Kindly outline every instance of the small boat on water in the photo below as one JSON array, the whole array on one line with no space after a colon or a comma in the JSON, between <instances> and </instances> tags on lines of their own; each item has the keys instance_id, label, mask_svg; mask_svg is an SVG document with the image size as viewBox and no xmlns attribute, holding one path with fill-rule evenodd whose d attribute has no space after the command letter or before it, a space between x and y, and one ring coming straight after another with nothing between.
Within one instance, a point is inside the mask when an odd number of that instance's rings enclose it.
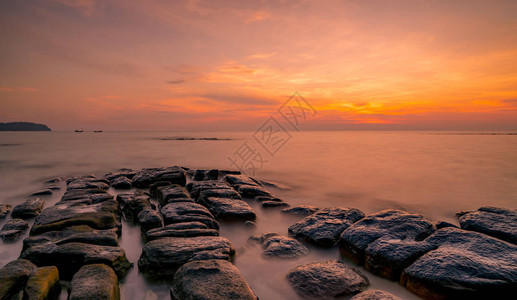
<instances>
[{"instance_id":1,"label":"small boat on water","mask_svg":"<svg viewBox=\"0 0 517 300\"><path fill-rule=\"evenodd\" d=\"M75 130L75 132L85 132L82 130Z\"/></svg>"},{"instance_id":2,"label":"small boat on water","mask_svg":"<svg viewBox=\"0 0 517 300\"><path fill-rule=\"evenodd\" d=\"M98 133L102 132L102 130L96 130L93 132Z\"/></svg>"}]
</instances>

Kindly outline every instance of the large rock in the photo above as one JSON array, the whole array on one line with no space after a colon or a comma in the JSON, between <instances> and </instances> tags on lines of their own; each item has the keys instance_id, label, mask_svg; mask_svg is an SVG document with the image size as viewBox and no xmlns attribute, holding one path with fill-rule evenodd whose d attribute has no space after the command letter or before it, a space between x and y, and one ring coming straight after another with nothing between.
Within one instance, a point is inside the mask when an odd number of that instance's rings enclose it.
<instances>
[{"instance_id":1,"label":"large rock","mask_svg":"<svg viewBox=\"0 0 517 300\"><path fill-rule=\"evenodd\" d=\"M53 193L52 189L48 188L46 189L45 189L32 193L31 196L48 196L53 194Z\"/></svg>"},{"instance_id":2,"label":"large rock","mask_svg":"<svg viewBox=\"0 0 517 300\"><path fill-rule=\"evenodd\" d=\"M60 245L52 244L43 244L31 247L23 251L20 257L29 260L38 266L46 266L53 265L58 267L60 276L64 279L68 279L83 266L89 264L102 263L107 265L114 269L118 276L124 276L132 265L126 258L124 250L119 247L106 246L86 244L84 243L73 242Z\"/></svg>"},{"instance_id":3,"label":"large rock","mask_svg":"<svg viewBox=\"0 0 517 300\"><path fill-rule=\"evenodd\" d=\"M13 218L17 218L26 219L33 218L37 216L41 213L42 207L43 209L44 200L40 198L30 198L24 202L15 206L11 214Z\"/></svg>"},{"instance_id":4,"label":"large rock","mask_svg":"<svg viewBox=\"0 0 517 300\"><path fill-rule=\"evenodd\" d=\"M246 299L253 300L258 299L253 292L237 268L231 263L225 260L207 260L203 261L194 261L187 263L180 268L174 276L173 285L171 289L171 299L191 300L198 299L222 300L233 299Z\"/></svg>"},{"instance_id":5,"label":"large rock","mask_svg":"<svg viewBox=\"0 0 517 300\"><path fill-rule=\"evenodd\" d=\"M387 292L378 290L369 290L364 292L363 292L356 295L349 300L402 300L402 299Z\"/></svg>"},{"instance_id":6,"label":"large rock","mask_svg":"<svg viewBox=\"0 0 517 300\"><path fill-rule=\"evenodd\" d=\"M10 262L0 269L0 299L10 299L22 291L28 279L34 270L37 268L34 264L27 260L22 259L18 259Z\"/></svg>"},{"instance_id":7,"label":"large rock","mask_svg":"<svg viewBox=\"0 0 517 300\"><path fill-rule=\"evenodd\" d=\"M401 283L414 293L426 299L507 299L508 295L517 295L517 246L513 244L480 233L449 227L439 230L422 242L437 245L436 249L425 254L404 270L401 279Z\"/></svg>"},{"instance_id":8,"label":"large rock","mask_svg":"<svg viewBox=\"0 0 517 300\"><path fill-rule=\"evenodd\" d=\"M315 213L290 226L289 229L289 233L295 237L304 239L313 244L326 247L331 247L335 245L343 231L354 223L364 217L364 213L357 209L336 207L337 208L328 208L322 209Z\"/></svg>"},{"instance_id":9,"label":"large rock","mask_svg":"<svg viewBox=\"0 0 517 300\"><path fill-rule=\"evenodd\" d=\"M0 204L0 219L4 218L8 215L12 208L12 206L8 204Z\"/></svg>"},{"instance_id":10,"label":"large rock","mask_svg":"<svg viewBox=\"0 0 517 300\"><path fill-rule=\"evenodd\" d=\"M92 188L90 189L84 189L72 190L66 191L62 198L61 198L60 202L72 201L76 201L80 200L80 202L85 203L93 204L103 202L108 200L112 200L114 197L102 189Z\"/></svg>"},{"instance_id":11,"label":"large rock","mask_svg":"<svg viewBox=\"0 0 517 300\"><path fill-rule=\"evenodd\" d=\"M122 168L115 172L111 172L106 174L105 177L107 180L111 181L119 177L125 177L129 179L132 179L137 172L131 169L126 168Z\"/></svg>"},{"instance_id":12,"label":"large rock","mask_svg":"<svg viewBox=\"0 0 517 300\"><path fill-rule=\"evenodd\" d=\"M209 236L219 236L219 232L217 230L209 228L207 225L199 222L187 222L185 223L179 223L167 225L167 226L150 230L145 233L146 239L149 241L165 237L186 237Z\"/></svg>"},{"instance_id":13,"label":"large rock","mask_svg":"<svg viewBox=\"0 0 517 300\"><path fill-rule=\"evenodd\" d=\"M81 178L74 178L67 180L67 190L86 189L97 189L108 190L109 188L109 181L104 179L100 179L89 177L85 177Z\"/></svg>"},{"instance_id":14,"label":"large rock","mask_svg":"<svg viewBox=\"0 0 517 300\"><path fill-rule=\"evenodd\" d=\"M201 170L197 169L199 170L191 170L189 171L189 175L194 179L192 180L200 181L213 180L217 180L219 175L219 170L215 169L207 170Z\"/></svg>"},{"instance_id":15,"label":"large rock","mask_svg":"<svg viewBox=\"0 0 517 300\"><path fill-rule=\"evenodd\" d=\"M68 300L87 300L91 299L108 300L120 300L120 291L117 277L114 271L110 267L103 264L91 264L83 267L74 275L70 285L70 291Z\"/></svg>"},{"instance_id":16,"label":"large rock","mask_svg":"<svg viewBox=\"0 0 517 300\"><path fill-rule=\"evenodd\" d=\"M24 292L24 299L33 300L31 299L40 300L57 300L61 291L61 285L60 285L58 269L54 266L49 266L36 269L30 276L25 287Z\"/></svg>"},{"instance_id":17,"label":"large rock","mask_svg":"<svg viewBox=\"0 0 517 300\"><path fill-rule=\"evenodd\" d=\"M195 222L197 221L206 224L209 228L218 229L220 225L214 219L212 215L207 208L201 205L196 203L184 202L177 202L168 204L162 208L161 212L163 216L165 225L187 222Z\"/></svg>"},{"instance_id":18,"label":"large rock","mask_svg":"<svg viewBox=\"0 0 517 300\"><path fill-rule=\"evenodd\" d=\"M184 200L189 202L191 198L189 192L183 187L177 184L172 185L164 186L156 188L156 196L158 199L160 204L163 206L170 202L181 202Z\"/></svg>"},{"instance_id":19,"label":"large rock","mask_svg":"<svg viewBox=\"0 0 517 300\"><path fill-rule=\"evenodd\" d=\"M110 181L110 186L116 189L131 189L132 185L132 183L130 179L124 176L120 176Z\"/></svg>"},{"instance_id":20,"label":"large rock","mask_svg":"<svg viewBox=\"0 0 517 300\"><path fill-rule=\"evenodd\" d=\"M296 215L301 215L306 216L311 215L318 211L320 209L315 206L307 205L301 205L299 206L298 206L282 209L283 214L284 213Z\"/></svg>"},{"instance_id":21,"label":"large rock","mask_svg":"<svg viewBox=\"0 0 517 300\"><path fill-rule=\"evenodd\" d=\"M231 188L221 188L217 189L204 189L199 192L199 196L197 199L198 202L205 202L208 197L211 197L224 198L242 200L242 198L238 192Z\"/></svg>"},{"instance_id":22,"label":"large rock","mask_svg":"<svg viewBox=\"0 0 517 300\"><path fill-rule=\"evenodd\" d=\"M229 183L242 197L249 198L253 198L259 196L266 196L273 197L271 193L264 188L260 183L249 177L245 175L227 175L223 177L223 180Z\"/></svg>"},{"instance_id":23,"label":"large rock","mask_svg":"<svg viewBox=\"0 0 517 300\"><path fill-rule=\"evenodd\" d=\"M117 195L117 200L126 219L132 222L137 222L138 220L137 215L142 211L148 209L153 209L150 201L150 197L142 192L136 192L134 193L123 193Z\"/></svg>"},{"instance_id":24,"label":"large rock","mask_svg":"<svg viewBox=\"0 0 517 300\"><path fill-rule=\"evenodd\" d=\"M77 242L97 245L112 246L118 246L118 237L114 229L102 230L97 230L85 225L80 225L78 226L71 226L59 231L50 231L38 235L30 236L23 241L23 250L33 246L50 243L59 245L73 242Z\"/></svg>"},{"instance_id":25,"label":"large rock","mask_svg":"<svg viewBox=\"0 0 517 300\"><path fill-rule=\"evenodd\" d=\"M208 208L208 209L217 220L253 220L257 217L254 211L244 200L215 197L208 197L201 203Z\"/></svg>"},{"instance_id":26,"label":"large rock","mask_svg":"<svg viewBox=\"0 0 517 300\"><path fill-rule=\"evenodd\" d=\"M29 227L27 222L21 219L13 219L11 220L10 220L6 223L4 225L0 231L0 237L4 240L15 240L19 238L28 228Z\"/></svg>"},{"instance_id":27,"label":"large rock","mask_svg":"<svg viewBox=\"0 0 517 300\"><path fill-rule=\"evenodd\" d=\"M233 189L228 183L216 180L211 180L209 181L193 182L187 183L186 187L190 194L193 199L198 199L200 195L201 192L205 190L219 190L224 189L229 190L233 190ZM231 193L231 191L228 192Z\"/></svg>"},{"instance_id":28,"label":"large rock","mask_svg":"<svg viewBox=\"0 0 517 300\"><path fill-rule=\"evenodd\" d=\"M139 270L145 274L148 278L154 278L171 279L174 274L181 266L189 261L213 259L219 259L232 260L235 254L235 250L230 241L225 238L221 237L199 236L201 237L181 238L177 238L167 237L154 240L146 244L143 248L142 253L138 262Z\"/></svg>"},{"instance_id":29,"label":"large rock","mask_svg":"<svg viewBox=\"0 0 517 300\"><path fill-rule=\"evenodd\" d=\"M328 262L306 264L298 266L290 270L287 276L287 280L300 295L310 298L329 298L341 296L350 296L364 291L369 285L368 279L361 272L338 261L326 261Z\"/></svg>"},{"instance_id":30,"label":"large rock","mask_svg":"<svg viewBox=\"0 0 517 300\"><path fill-rule=\"evenodd\" d=\"M464 213L459 213L459 220L461 228L479 232L507 241L514 244L517 244L517 210L492 207L480 207L477 211L473 211Z\"/></svg>"},{"instance_id":31,"label":"large rock","mask_svg":"<svg viewBox=\"0 0 517 300\"><path fill-rule=\"evenodd\" d=\"M256 241L260 243L264 249L263 255L267 257L288 258L293 258L307 255L309 253L309 249L302 244L296 240L285 236L281 236L275 233L268 233L257 237L255 236L250 238L249 241Z\"/></svg>"},{"instance_id":32,"label":"large rock","mask_svg":"<svg viewBox=\"0 0 517 300\"><path fill-rule=\"evenodd\" d=\"M162 221L159 214L155 210L151 209L145 209L138 213L137 218L142 232L146 232L149 230L162 227Z\"/></svg>"},{"instance_id":33,"label":"large rock","mask_svg":"<svg viewBox=\"0 0 517 300\"><path fill-rule=\"evenodd\" d=\"M178 184L185 187L186 181L186 175L185 170L179 167L173 166L175 167L159 168L153 168L143 169L136 173L132 179L133 186L140 188L148 188L150 184L161 181L167 181L173 184Z\"/></svg>"}]
</instances>

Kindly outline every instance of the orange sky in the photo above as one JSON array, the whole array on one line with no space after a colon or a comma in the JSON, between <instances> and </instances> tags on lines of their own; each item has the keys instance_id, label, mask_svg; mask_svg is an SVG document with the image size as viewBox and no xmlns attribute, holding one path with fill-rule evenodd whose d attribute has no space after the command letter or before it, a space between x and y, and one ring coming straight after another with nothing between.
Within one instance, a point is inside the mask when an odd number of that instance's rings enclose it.
<instances>
[{"instance_id":1,"label":"orange sky","mask_svg":"<svg viewBox=\"0 0 517 300\"><path fill-rule=\"evenodd\" d=\"M55 130L85 129L126 130L254 130L296 90L318 111L317 116L304 123L303 129L400 130L517 130L517 0L484 1L470 0L440 1L408 0L249 1L81 0L50 0L16 1L0 0L0 122L25 121L45 123Z\"/></svg>"}]
</instances>

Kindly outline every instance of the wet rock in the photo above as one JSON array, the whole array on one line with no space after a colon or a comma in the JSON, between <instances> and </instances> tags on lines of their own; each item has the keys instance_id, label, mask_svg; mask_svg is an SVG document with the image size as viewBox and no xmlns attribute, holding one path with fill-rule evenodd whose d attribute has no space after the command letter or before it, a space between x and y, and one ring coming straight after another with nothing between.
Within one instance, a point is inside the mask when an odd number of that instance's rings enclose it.
<instances>
[{"instance_id":1,"label":"wet rock","mask_svg":"<svg viewBox=\"0 0 517 300\"><path fill-rule=\"evenodd\" d=\"M258 299L253 292L237 268L231 263L225 260L206 260L204 261L194 261L187 263L180 268L174 276L173 283L171 290L171 299L209 299L213 300L240 299Z\"/></svg>"},{"instance_id":2,"label":"wet rock","mask_svg":"<svg viewBox=\"0 0 517 300\"><path fill-rule=\"evenodd\" d=\"M145 232L152 229L162 227L162 221L159 215L155 210L151 209L144 209L139 213L137 217L142 231Z\"/></svg>"},{"instance_id":3,"label":"wet rock","mask_svg":"<svg viewBox=\"0 0 517 300\"><path fill-rule=\"evenodd\" d=\"M131 180L128 178L124 176L120 176L110 181L110 186L116 189L131 189L132 185Z\"/></svg>"},{"instance_id":4,"label":"wet rock","mask_svg":"<svg viewBox=\"0 0 517 300\"><path fill-rule=\"evenodd\" d=\"M119 170L115 172L111 172L105 175L105 178L109 181L111 181L117 178L121 177L125 177L129 179L132 179L137 172L137 171L131 169L123 168L124 169L119 169Z\"/></svg>"},{"instance_id":5,"label":"wet rock","mask_svg":"<svg viewBox=\"0 0 517 300\"><path fill-rule=\"evenodd\" d=\"M154 240L146 244L143 248L142 253L138 262L139 270L144 273L147 277L156 278L171 279L178 268L189 261L215 259L219 259L232 260L235 254L235 250L230 241L222 237L200 236L202 237L178 238L167 237Z\"/></svg>"},{"instance_id":6,"label":"wet rock","mask_svg":"<svg viewBox=\"0 0 517 300\"><path fill-rule=\"evenodd\" d=\"M258 196L254 198L255 201L262 202L283 202L283 200L279 198L272 196Z\"/></svg>"},{"instance_id":7,"label":"wet rock","mask_svg":"<svg viewBox=\"0 0 517 300\"><path fill-rule=\"evenodd\" d=\"M217 230L209 228L204 224L199 222L189 222L185 223L180 223L167 225L167 226L150 230L145 234L147 240L150 241L161 238L166 237L184 237L211 236L219 236L219 232Z\"/></svg>"},{"instance_id":8,"label":"wet rock","mask_svg":"<svg viewBox=\"0 0 517 300\"><path fill-rule=\"evenodd\" d=\"M27 260L22 259L18 259L10 262L0 269L0 299L10 299L22 291L28 279L32 273L36 268L34 264Z\"/></svg>"},{"instance_id":9,"label":"wet rock","mask_svg":"<svg viewBox=\"0 0 517 300\"><path fill-rule=\"evenodd\" d=\"M402 300L402 299L387 292L378 290L369 290L364 292L363 292L356 295L349 300Z\"/></svg>"},{"instance_id":10,"label":"wet rock","mask_svg":"<svg viewBox=\"0 0 517 300\"><path fill-rule=\"evenodd\" d=\"M171 182L167 181L159 181L154 183L153 183L149 185L149 192L151 196L157 198L157 194L158 188L165 186L167 186L171 185Z\"/></svg>"},{"instance_id":11,"label":"wet rock","mask_svg":"<svg viewBox=\"0 0 517 300\"><path fill-rule=\"evenodd\" d=\"M59 280L59 276L58 269L54 266L49 266L36 269L30 276L25 287L24 292L24 299L33 300L31 299L40 300L57 300L59 295L61 291L61 286Z\"/></svg>"},{"instance_id":12,"label":"wet rock","mask_svg":"<svg viewBox=\"0 0 517 300\"><path fill-rule=\"evenodd\" d=\"M299 205L301 206L296 206L294 207L282 209L282 212L290 214L307 216L313 214L319 210L317 207L309 205Z\"/></svg>"},{"instance_id":13,"label":"wet rock","mask_svg":"<svg viewBox=\"0 0 517 300\"><path fill-rule=\"evenodd\" d=\"M251 221L246 221L245 220L244 225L248 227L253 228L257 226L255 222Z\"/></svg>"},{"instance_id":14,"label":"wet rock","mask_svg":"<svg viewBox=\"0 0 517 300\"><path fill-rule=\"evenodd\" d=\"M17 218L26 219L33 218L37 216L41 213L42 207L43 209L44 200L40 198L30 198L24 202L15 206L11 214L13 218Z\"/></svg>"},{"instance_id":15,"label":"wet rock","mask_svg":"<svg viewBox=\"0 0 517 300\"><path fill-rule=\"evenodd\" d=\"M193 179L197 181L213 180L217 180L219 175L219 171L217 169L213 169L211 170L191 170Z\"/></svg>"},{"instance_id":16,"label":"wet rock","mask_svg":"<svg viewBox=\"0 0 517 300\"><path fill-rule=\"evenodd\" d=\"M199 192L199 196L196 200L201 203L205 202L207 198L211 197L224 198L242 200L242 198L239 193L238 193L234 190L231 188L227 188L223 189L204 189Z\"/></svg>"},{"instance_id":17,"label":"wet rock","mask_svg":"<svg viewBox=\"0 0 517 300\"><path fill-rule=\"evenodd\" d=\"M167 181L173 184L178 184L185 187L186 181L186 176L185 172L182 168L174 166L175 167L159 168L153 168L143 169L136 173L132 179L133 186L140 188L147 188L150 184L161 181Z\"/></svg>"},{"instance_id":18,"label":"wet rock","mask_svg":"<svg viewBox=\"0 0 517 300\"><path fill-rule=\"evenodd\" d=\"M206 224L209 228L218 229L220 225L214 219L212 215L208 210L208 209L201 205L196 203L184 202L177 202L168 204L162 208L161 212L163 216L165 225L187 222L195 222L197 221Z\"/></svg>"},{"instance_id":19,"label":"wet rock","mask_svg":"<svg viewBox=\"0 0 517 300\"><path fill-rule=\"evenodd\" d=\"M62 181L62 178L54 178L44 181L45 184L54 184L58 183Z\"/></svg>"},{"instance_id":20,"label":"wet rock","mask_svg":"<svg viewBox=\"0 0 517 300\"><path fill-rule=\"evenodd\" d=\"M12 206L8 204L0 204L0 219L5 218L10 212L12 208Z\"/></svg>"},{"instance_id":21,"label":"wet rock","mask_svg":"<svg viewBox=\"0 0 517 300\"><path fill-rule=\"evenodd\" d=\"M39 266L46 266L53 265L58 267L61 279L69 279L74 274L83 266L89 264L102 263L107 265L114 269L118 276L123 277L132 265L126 258L124 250L118 247L96 245L73 242L60 245L50 243L48 244L43 244L31 247L23 251L20 257L28 260Z\"/></svg>"},{"instance_id":22,"label":"wet rock","mask_svg":"<svg viewBox=\"0 0 517 300\"><path fill-rule=\"evenodd\" d=\"M447 227L452 227L459 228L458 226L448 222L444 221L439 221L437 222L436 222L435 226L438 230L439 229Z\"/></svg>"},{"instance_id":23,"label":"wet rock","mask_svg":"<svg viewBox=\"0 0 517 300\"><path fill-rule=\"evenodd\" d=\"M224 176L222 180L228 182L231 186L248 185L259 185L256 181L249 177L245 175L238 174L234 175L229 174Z\"/></svg>"},{"instance_id":24,"label":"wet rock","mask_svg":"<svg viewBox=\"0 0 517 300\"><path fill-rule=\"evenodd\" d=\"M236 188L237 191L242 197L247 198L253 198L259 196L272 196L272 194L268 191L262 187L257 185L241 185Z\"/></svg>"},{"instance_id":25,"label":"wet rock","mask_svg":"<svg viewBox=\"0 0 517 300\"><path fill-rule=\"evenodd\" d=\"M477 210L465 213L458 218L462 229L480 232L506 241L517 245L517 210L492 207L482 207Z\"/></svg>"},{"instance_id":26,"label":"wet rock","mask_svg":"<svg viewBox=\"0 0 517 300\"><path fill-rule=\"evenodd\" d=\"M79 178L77 179L67 180L67 190L93 189L98 189L107 190L109 187L109 181L101 179L93 178Z\"/></svg>"},{"instance_id":27,"label":"wet rock","mask_svg":"<svg viewBox=\"0 0 517 300\"><path fill-rule=\"evenodd\" d=\"M309 253L309 249L296 240L285 236L281 236L275 233L268 233L261 236L255 237L250 238L251 241L256 241L261 244L264 249L263 255L267 257L287 258L291 258L303 256L307 255Z\"/></svg>"},{"instance_id":28,"label":"wet rock","mask_svg":"<svg viewBox=\"0 0 517 300\"><path fill-rule=\"evenodd\" d=\"M291 206L287 203L282 201L264 201L261 203L261 207L266 208L284 207L288 207Z\"/></svg>"},{"instance_id":29,"label":"wet rock","mask_svg":"<svg viewBox=\"0 0 517 300\"><path fill-rule=\"evenodd\" d=\"M245 201L237 199L222 198L216 197L208 197L201 203L208 208L208 209L217 220L254 220L256 216L254 211Z\"/></svg>"},{"instance_id":30,"label":"wet rock","mask_svg":"<svg viewBox=\"0 0 517 300\"><path fill-rule=\"evenodd\" d=\"M204 190L213 190L222 189L233 190L231 186L228 183L216 180L209 180L211 181L190 182L190 183L186 185L186 187L190 194L193 199L198 199L200 195L200 192Z\"/></svg>"},{"instance_id":31,"label":"wet rock","mask_svg":"<svg viewBox=\"0 0 517 300\"><path fill-rule=\"evenodd\" d=\"M417 295L426 299L507 299L508 295L515 295L517 291L517 246L513 244L476 232L463 230L451 227L447 227L437 231L423 242L440 246L425 254L404 270L401 279L401 284Z\"/></svg>"},{"instance_id":32,"label":"wet rock","mask_svg":"<svg viewBox=\"0 0 517 300\"><path fill-rule=\"evenodd\" d=\"M132 193L117 194L117 200L126 219L132 222L138 222L138 215L141 211L146 210L152 210L152 206L150 201L150 197L142 192L136 192Z\"/></svg>"},{"instance_id":33,"label":"wet rock","mask_svg":"<svg viewBox=\"0 0 517 300\"><path fill-rule=\"evenodd\" d=\"M388 237L395 240L405 240L405 242L416 241L422 240L426 237L433 233L435 229L432 223L421 215L413 214L398 210L386 210L368 216L349 227L342 233L340 240L340 250L342 255L361 265L365 264L365 252L369 244L382 237Z\"/></svg>"},{"instance_id":34,"label":"wet rock","mask_svg":"<svg viewBox=\"0 0 517 300\"><path fill-rule=\"evenodd\" d=\"M337 208L328 208L322 209L312 215L308 216L300 221L294 224L289 227L289 233L295 237L304 239L313 244L325 247L331 247L335 245L343 231L354 223L364 217L364 213L357 209L336 207Z\"/></svg>"},{"instance_id":35,"label":"wet rock","mask_svg":"<svg viewBox=\"0 0 517 300\"><path fill-rule=\"evenodd\" d=\"M53 193L54 192L50 189L43 189L45 190L38 191L31 194L31 196L41 196L52 195Z\"/></svg>"},{"instance_id":36,"label":"wet rock","mask_svg":"<svg viewBox=\"0 0 517 300\"><path fill-rule=\"evenodd\" d=\"M175 184L174 185L170 185L166 186L158 187L156 191L156 197L158 198L160 205L165 206L170 200L174 200L170 202L181 202L179 201L173 201L176 199L187 199L187 202L192 201L189 192L183 187L179 185Z\"/></svg>"},{"instance_id":37,"label":"wet rock","mask_svg":"<svg viewBox=\"0 0 517 300\"><path fill-rule=\"evenodd\" d=\"M91 299L114 300L120 300L120 291L117 277L114 271L110 267L103 264L92 264L84 266L74 275L70 285L70 289L69 300L87 300Z\"/></svg>"},{"instance_id":38,"label":"wet rock","mask_svg":"<svg viewBox=\"0 0 517 300\"><path fill-rule=\"evenodd\" d=\"M73 242L77 242L97 245L112 246L118 246L118 237L115 231L111 229L105 230L97 230L85 225L81 225L79 226L73 226L62 229L64 230L46 232L39 235L30 236L23 241L23 250L33 246L50 243L59 245Z\"/></svg>"},{"instance_id":39,"label":"wet rock","mask_svg":"<svg viewBox=\"0 0 517 300\"><path fill-rule=\"evenodd\" d=\"M315 263L298 266L289 271L287 278L289 282L298 293L304 297L317 298L328 298L342 296L350 296L364 291L369 285L369 281L361 272L338 261L328 261L321 263Z\"/></svg>"},{"instance_id":40,"label":"wet rock","mask_svg":"<svg viewBox=\"0 0 517 300\"><path fill-rule=\"evenodd\" d=\"M114 197L106 192L106 190L93 188L94 189L83 189L66 191L62 198L61 198L60 202L75 201L81 200L81 202L93 204L100 203L109 200L113 200Z\"/></svg>"},{"instance_id":41,"label":"wet rock","mask_svg":"<svg viewBox=\"0 0 517 300\"><path fill-rule=\"evenodd\" d=\"M51 185L47 186L47 188L53 191L56 191L61 190L61 187L56 185Z\"/></svg>"},{"instance_id":42,"label":"wet rock","mask_svg":"<svg viewBox=\"0 0 517 300\"><path fill-rule=\"evenodd\" d=\"M4 225L0 231L0 237L4 240L15 240L19 238L28 228L29 227L27 222L21 219L13 219L11 220L10 220L6 223Z\"/></svg>"}]
</instances>

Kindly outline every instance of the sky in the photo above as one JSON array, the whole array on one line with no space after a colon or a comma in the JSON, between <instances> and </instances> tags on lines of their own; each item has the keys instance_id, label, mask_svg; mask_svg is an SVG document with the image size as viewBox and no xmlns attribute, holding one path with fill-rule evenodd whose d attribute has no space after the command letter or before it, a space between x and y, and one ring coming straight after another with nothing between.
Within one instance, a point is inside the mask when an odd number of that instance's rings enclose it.
<instances>
[{"instance_id":1,"label":"sky","mask_svg":"<svg viewBox=\"0 0 517 300\"><path fill-rule=\"evenodd\" d=\"M517 0L480 1L476 0L433 1L419 0L299 0L220 0L145 0L0 0L0 122L26 121L46 124L54 130L120 130L163 131L254 130L297 91L318 113L303 124L305 130L517 130Z\"/></svg>"}]
</instances>

